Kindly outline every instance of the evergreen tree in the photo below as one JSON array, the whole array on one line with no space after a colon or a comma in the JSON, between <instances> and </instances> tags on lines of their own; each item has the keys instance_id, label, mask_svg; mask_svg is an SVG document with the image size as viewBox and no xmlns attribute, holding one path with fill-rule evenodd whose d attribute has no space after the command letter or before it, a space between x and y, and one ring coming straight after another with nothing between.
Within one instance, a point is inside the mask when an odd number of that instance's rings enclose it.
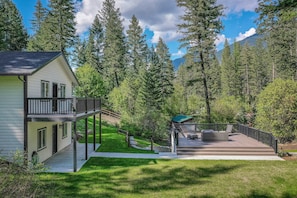
<instances>
[{"instance_id":1,"label":"evergreen tree","mask_svg":"<svg viewBox=\"0 0 297 198\"><path fill-rule=\"evenodd\" d=\"M86 45L87 45L85 40L81 41L80 38L77 37L75 41L75 44L73 52L73 58L72 60L74 64L76 67L80 67L84 65L87 61L86 53L87 49L86 51Z\"/></svg>"},{"instance_id":2,"label":"evergreen tree","mask_svg":"<svg viewBox=\"0 0 297 198\"><path fill-rule=\"evenodd\" d=\"M259 7L256 11L259 13L258 24L258 31L265 35L266 42L269 50L270 50L272 69L272 80L278 77L286 79L293 79L297 80L297 32L295 31L297 27L297 20L296 7L292 6L289 10L286 6L289 1L283 0L285 1L261 0L259 3ZM281 8L285 5L286 9Z\"/></svg>"},{"instance_id":3,"label":"evergreen tree","mask_svg":"<svg viewBox=\"0 0 297 198\"><path fill-rule=\"evenodd\" d=\"M145 68L147 62L146 60L147 52L147 46L146 42L145 37L143 34L143 29L140 27L139 22L135 15L133 15L131 20L130 23L129 28L127 31L127 42L128 62L128 70L131 75L133 75L137 76L140 72L140 70L146 69Z\"/></svg>"},{"instance_id":4,"label":"evergreen tree","mask_svg":"<svg viewBox=\"0 0 297 198\"><path fill-rule=\"evenodd\" d=\"M233 72L231 65L232 65L231 54L231 50L227 39L226 39L224 44L224 48L222 52L221 72L222 91L222 94L226 96L231 95L232 81L233 78L234 80L234 76Z\"/></svg>"},{"instance_id":5,"label":"evergreen tree","mask_svg":"<svg viewBox=\"0 0 297 198\"><path fill-rule=\"evenodd\" d=\"M237 97L243 98L242 89L243 91L243 86L242 81L243 83L243 78L242 76L245 70L246 69L242 66L241 57L241 47L240 43L236 41L235 43L234 41L234 47L232 55L231 69L230 72L232 72L232 76L230 88L230 95Z\"/></svg>"},{"instance_id":6,"label":"evergreen tree","mask_svg":"<svg viewBox=\"0 0 297 198\"><path fill-rule=\"evenodd\" d=\"M242 78L242 85L243 89L242 92L244 100L246 103L251 104L252 102L252 90L251 90L253 86L252 86L255 82L254 76L253 73L257 72L255 71L254 71L252 66L253 60L252 61L253 57L251 52L251 48L247 45L249 44L245 44L242 48L241 53L242 73L241 71Z\"/></svg>"},{"instance_id":7,"label":"evergreen tree","mask_svg":"<svg viewBox=\"0 0 297 198\"><path fill-rule=\"evenodd\" d=\"M156 80L160 81L160 86L159 88L161 93L162 103L164 103L167 98L173 93L174 89L173 84L174 74L174 70L172 62L170 59L169 49L168 48L161 38L160 37L157 45L156 48L156 54L158 58L158 65L160 68L160 73L157 75L161 76Z\"/></svg>"},{"instance_id":8,"label":"evergreen tree","mask_svg":"<svg viewBox=\"0 0 297 198\"><path fill-rule=\"evenodd\" d=\"M46 8L43 7L41 0L37 0L35 7L35 12L33 13L34 17L32 21L31 19L32 29L35 33L40 30L41 26L45 19L48 13Z\"/></svg>"},{"instance_id":9,"label":"evergreen tree","mask_svg":"<svg viewBox=\"0 0 297 198\"><path fill-rule=\"evenodd\" d=\"M196 67L200 67L199 71L201 74L205 101L207 113L206 118L206 122L211 122L211 115L208 80L209 78L207 75L206 68L210 66L211 58L214 53L215 49L214 41L222 26L221 22L219 18L222 14L222 6L217 4L216 0L177 0L177 6L185 8L185 14L181 17L184 23L178 25L179 29L184 36L180 41L183 43L180 47L187 47L189 53L193 56Z\"/></svg>"},{"instance_id":10,"label":"evergreen tree","mask_svg":"<svg viewBox=\"0 0 297 198\"><path fill-rule=\"evenodd\" d=\"M213 60L211 60L210 66L207 70L207 76L209 77L209 81L210 99L213 100L217 98L217 97L221 95L221 71L219 60L214 56Z\"/></svg>"},{"instance_id":11,"label":"evergreen tree","mask_svg":"<svg viewBox=\"0 0 297 198\"><path fill-rule=\"evenodd\" d=\"M51 51L55 50L57 51L61 51L67 56L68 54L67 49L73 47L75 40L76 35L75 34L75 27L74 4L72 0L50 0L49 11L46 17L42 23L39 30L38 29L32 40L33 44L30 44L31 50L46 51Z\"/></svg>"},{"instance_id":12,"label":"evergreen tree","mask_svg":"<svg viewBox=\"0 0 297 198\"><path fill-rule=\"evenodd\" d=\"M102 59L103 61L103 41L104 37L103 28L98 15L96 15L92 25L89 31L89 37L87 47L87 53L86 51L87 60L91 66L92 65L100 74L103 74Z\"/></svg>"},{"instance_id":13,"label":"evergreen tree","mask_svg":"<svg viewBox=\"0 0 297 198\"><path fill-rule=\"evenodd\" d=\"M269 57L267 48L266 48L265 44L263 44L261 40L258 40L256 44L257 45L252 48L252 57L253 55L252 62L253 60L252 65L253 70L252 74L255 81L252 86L253 86L251 89L253 97L254 96L256 96L266 87L268 83L272 81L269 67L270 66L268 58Z\"/></svg>"},{"instance_id":14,"label":"evergreen tree","mask_svg":"<svg viewBox=\"0 0 297 198\"><path fill-rule=\"evenodd\" d=\"M28 35L26 31L22 22L22 17L16 7L14 3L10 0L0 0L0 51L19 51L25 49L27 44Z\"/></svg>"},{"instance_id":15,"label":"evergreen tree","mask_svg":"<svg viewBox=\"0 0 297 198\"><path fill-rule=\"evenodd\" d=\"M101 21L104 28L105 35L104 40L104 47L103 52L104 56L102 64L103 66L105 80L107 83L108 89L111 90L115 87L118 87L123 80L125 76L125 56L126 52L125 39L123 32L123 27L121 17L120 10L115 8L115 0L104 0L101 11L99 11L99 17Z\"/></svg>"},{"instance_id":16,"label":"evergreen tree","mask_svg":"<svg viewBox=\"0 0 297 198\"><path fill-rule=\"evenodd\" d=\"M160 60L154 48L155 47L152 47L150 56L150 60L148 69L146 70L144 74L142 87L140 89L140 93L142 96L142 100L144 101L143 105L148 109L150 108L161 109L162 97L162 88L161 69Z\"/></svg>"}]
</instances>

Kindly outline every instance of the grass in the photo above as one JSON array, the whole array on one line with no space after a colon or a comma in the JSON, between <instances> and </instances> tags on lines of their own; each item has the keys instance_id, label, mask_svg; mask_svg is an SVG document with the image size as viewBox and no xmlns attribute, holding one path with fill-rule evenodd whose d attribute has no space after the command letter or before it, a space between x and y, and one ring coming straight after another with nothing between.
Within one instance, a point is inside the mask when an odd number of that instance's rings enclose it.
<instances>
[{"instance_id":1,"label":"grass","mask_svg":"<svg viewBox=\"0 0 297 198\"><path fill-rule=\"evenodd\" d=\"M40 175L42 183L52 188L49 196L54 197L109 197L113 198L122 197L181 197L190 197L188 198L201 197L209 198L222 197L236 198L245 197L252 198L261 197L265 198L280 197L287 197L285 198L297 197L296 179L297 171L297 161L221 161L199 160L165 160L143 159L92 158L91 158L78 173L73 173L55 174L43 173Z\"/></svg>"},{"instance_id":2,"label":"grass","mask_svg":"<svg viewBox=\"0 0 297 198\"><path fill-rule=\"evenodd\" d=\"M255 198L259 197L268 198L289 198L297 197L296 179L297 171L297 161L234 161L212 160L185 160L143 159L131 159L103 158L97 157L89 160L78 173L40 173L41 187L47 195L47 197L86 197L90 198L101 197L119 198L126 197L152 197L156 198L161 197L183 197L193 198L197 197L208 198L224 197L235 198ZM99 151L130 152L140 152L139 150L128 148L124 136L117 133L116 127L104 124L103 127L102 145Z\"/></svg>"},{"instance_id":3,"label":"grass","mask_svg":"<svg viewBox=\"0 0 297 198\"><path fill-rule=\"evenodd\" d=\"M118 133L118 131L117 127L111 125L104 122L102 124L102 143L97 152L109 152L130 153L154 153L153 151L141 150L129 147L128 146L127 142L125 140L125 135L121 134ZM85 131L84 128L85 128L85 124L84 120L80 120L77 125L78 129L78 131ZM138 139L134 139L138 142L138 141L143 145L149 145L150 143L146 141ZM93 119L91 118L89 119L88 120L88 125L90 129L93 127ZM99 139L99 137L98 130L99 132L97 120L96 122L96 132L97 130L96 137L97 142ZM93 134L89 134L91 135L88 135L88 142L93 143ZM82 138L83 139L79 140L80 143L84 143L86 139Z\"/></svg>"},{"instance_id":4,"label":"grass","mask_svg":"<svg viewBox=\"0 0 297 198\"><path fill-rule=\"evenodd\" d=\"M285 150L283 151L290 152L297 152L296 148L295 150Z\"/></svg>"}]
</instances>

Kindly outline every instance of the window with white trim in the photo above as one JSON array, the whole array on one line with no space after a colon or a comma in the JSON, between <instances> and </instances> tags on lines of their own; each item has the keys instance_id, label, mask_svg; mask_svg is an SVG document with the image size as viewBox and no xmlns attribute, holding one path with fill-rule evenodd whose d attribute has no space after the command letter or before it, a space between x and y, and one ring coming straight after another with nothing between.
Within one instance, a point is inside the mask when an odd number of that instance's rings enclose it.
<instances>
[{"instance_id":1,"label":"window with white trim","mask_svg":"<svg viewBox=\"0 0 297 198\"><path fill-rule=\"evenodd\" d=\"M41 81L41 97L44 98L48 98L49 96L49 82L47 81Z\"/></svg>"},{"instance_id":2,"label":"window with white trim","mask_svg":"<svg viewBox=\"0 0 297 198\"><path fill-rule=\"evenodd\" d=\"M37 145L37 149L40 150L45 148L46 146L46 128L40 128L42 129L38 129L37 132L37 138L38 136Z\"/></svg>"},{"instance_id":3,"label":"window with white trim","mask_svg":"<svg viewBox=\"0 0 297 198\"><path fill-rule=\"evenodd\" d=\"M60 84L60 96L61 98L65 98L66 96L66 85L64 84Z\"/></svg>"},{"instance_id":4,"label":"window with white trim","mask_svg":"<svg viewBox=\"0 0 297 198\"><path fill-rule=\"evenodd\" d=\"M62 134L62 138L66 138L68 135L68 129L67 125L69 125L67 123L63 123L63 129Z\"/></svg>"}]
</instances>

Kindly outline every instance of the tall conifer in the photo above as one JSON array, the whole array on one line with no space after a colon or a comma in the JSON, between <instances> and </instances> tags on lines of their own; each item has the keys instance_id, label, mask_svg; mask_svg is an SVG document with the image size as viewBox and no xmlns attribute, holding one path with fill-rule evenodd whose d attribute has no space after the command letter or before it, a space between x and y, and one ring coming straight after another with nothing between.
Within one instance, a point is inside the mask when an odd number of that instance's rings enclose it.
<instances>
[{"instance_id":1,"label":"tall conifer","mask_svg":"<svg viewBox=\"0 0 297 198\"><path fill-rule=\"evenodd\" d=\"M222 27L221 22L219 18L222 14L222 6L217 4L216 0L177 0L177 5L184 8L185 14L181 18L183 21L183 23L178 25L180 31L183 35L183 38L179 40L182 42L181 47L187 47L189 53L193 56L196 67L200 67L198 72L201 73L201 77L204 91L204 96L206 108L207 115L206 116L206 121L211 123L210 97L209 91L208 78L206 68L210 65L215 49L214 41L215 41L217 35L220 31ZM198 70L194 70L191 72L195 72Z\"/></svg>"},{"instance_id":2,"label":"tall conifer","mask_svg":"<svg viewBox=\"0 0 297 198\"><path fill-rule=\"evenodd\" d=\"M133 15L131 20L130 23L129 28L127 31L127 42L128 62L128 69L129 73L136 76L139 74L140 70L143 70L145 67L147 62L146 61L147 46L144 34L143 33L143 29L140 27L139 22L135 15Z\"/></svg>"},{"instance_id":3,"label":"tall conifer","mask_svg":"<svg viewBox=\"0 0 297 198\"><path fill-rule=\"evenodd\" d=\"M123 32L123 28L120 10L115 8L115 0L105 0L102 6L102 10L99 11L99 17L103 25L105 34L104 39L104 45L103 52L104 56L102 66L103 64L104 76L105 80L107 84L109 90L111 90L115 87L118 87L123 80L125 76L125 53L126 55L125 37Z\"/></svg>"},{"instance_id":4,"label":"tall conifer","mask_svg":"<svg viewBox=\"0 0 297 198\"><path fill-rule=\"evenodd\" d=\"M19 12L14 3L10 0L0 0L0 51L18 51L22 50L26 48L28 36L27 31L26 31L22 21L22 17Z\"/></svg>"}]
</instances>

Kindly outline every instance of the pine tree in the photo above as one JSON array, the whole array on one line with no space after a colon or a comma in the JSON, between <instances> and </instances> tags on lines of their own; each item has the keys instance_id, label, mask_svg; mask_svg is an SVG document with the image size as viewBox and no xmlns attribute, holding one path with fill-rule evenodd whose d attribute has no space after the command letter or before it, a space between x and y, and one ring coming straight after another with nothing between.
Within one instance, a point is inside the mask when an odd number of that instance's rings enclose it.
<instances>
[{"instance_id":1,"label":"pine tree","mask_svg":"<svg viewBox=\"0 0 297 198\"><path fill-rule=\"evenodd\" d=\"M272 72L272 79L279 78L289 79L293 79L297 80L297 34L296 30L297 26L297 20L296 7L287 7L289 0L278 1L268 0L259 0L259 7L256 11L259 13L258 24L258 32L264 34L271 57ZM294 5L293 3L290 4Z\"/></svg>"},{"instance_id":2,"label":"pine tree","mask_svg":"<svg viewBox=\"0 0 297 198\"><path fill-rule=\"evenodd\" d=\"M25 49L27 44L28 35L26 31L22 22L22 17L16 7L14 3L10 0L0 0L0 51L19 51Z\"/></svg>"},{"instance_id":3,"label":"pine tree","mask_svg":"<svg viewBox=\"0 0 297 198\"><path fill-rule=\"evenodd\" d=\"M103 43L104 35L103 28L98 15L96 15L91 27L89 31L89 35L88 42L86 50L88 50L86 52L87 60L91 66L92 66L101 74L103 74L103 68L102 64L103 56Z\"/></svg>"},{"instance_id":4,"label":"pine tree","mask_svg":"<svg viewBox=\"0 0 297 198\"><path fill-rule=\"evenodd\" d=\"M217 4L216 0L177 0L177 6L185 8L185 14L180 18L185 22L178 25L179 29L184 36L180 41L183 43L180 47L187 47L189 53L193 56L196 67L200 67L199 72L201 73L202 81L204 92L204 96L206 107L207 112L206 119L207 122L211 122L211 114L208 81L209 77L207 75L206 68L210 66L211 58L214 53L215 49L214 41L222 26L221 22L219 18L222 14L222 6ZM191 72L198 71L195 70Z\"/></svg>"},{"instance_id":5,"label":"pine tree","mask_svg":"<svg viewBox=\"0 0 297 198\"><path fill-rule=\"evenodd\" d=\"M128 62L128 66L129 64L128 70L130 74L131 75L135 76L139 75L140 71L141 70L145 69L145 67L147 63L146 59L147 55L147 46L146 42L145 37L143 34L143 29L140 27L139 22L135 15L133 15L131 20L130 23L129 28L127 31L127 42Z\"/></svg>"},{"instance_id":6,"label":"pine tree","mask_svg":"<svg viewBox=\"0 0 297 198\"><path fill-rule=\"evenodd\" d=\"M164 103L167 98L173 93L174 89L173 84L174 74L174 70L172 62L170 59L170 56L169 49L160 37L156 47L156 53L158 57L158 64L160 67L160 71L159 75L160 77L158 80L160 81L160 85L162 86L159 87L161 92L162 103Z\"/></svg>"},{"instance_id":7,"label":"pine tree","mask_svg":"<svg viewBox=\"0 0 297 198\"><path fill-rule=\"evenodd\" d=\"M222 91L222 94L226 96L231 95L232 79L234 79L232 74L233 72L231 65L232 64L231 55L231 50L227 39L226 39L224 44L224 48L222 52L221 72Z\"/></svg>"},{"instance_id":8,"label":"pine tree","mask_svg":"<svg viewBox=\"0 0 297 198\"><path fill-rule=\"evenodd\" d=\"M265 44L260 40L256 41L256 46L253 47L251 51L252 51L253 61L252 65L253 69L253 73L252 74L255 81L251 90L253 96L257 96L267 85L270 82L272 82L271 73L268 71L270 71L269 66L270 66L268 58L269 57L267 48Z\"/></svg>"},{"instance_id":9,"label":"pine tree","mask_svg":"<svg viewBox=\"0 0 297 198\"><path fill-rule=\"evenodd\" d=\"M234 43L234 47L232 55L232 63L231 65L233 73L232 80L231 91L231 95L235 96L236 97L243 98L243 91L242 93L243 87L243 77L242 77L245 70L244 66L242 65L241 54L242 48L239 42L237 41L235 42Z\"/></svg>"},{"instance_id":10,"label":"pine tree","mask_svg":"<svg viewBox=\"0 0 297 198\"><path fill-rule=\"evenodd\" d=\"M73 60L72 58L73 63L77 68L82 66L86 64L87 60L86 53L86 45L87 45L85 40L81 41L80 38L77 37L75 41L75 43L73 53Z\"/></svg>"},{"instance_id":11,"label":"pine tree","mask_svg":"<svg viewBox=\"0 0 297 198\"><path fill-rule=\"evenodd\" d=\"M40 30L42 24L46 18L46 17L48 13L47 9L43 7L41 0L37 0L37 2L35 6L35 12L33 13L34 17L31 21L32 27L32 29L35 33L36 35L36 32Z\"/></svg>"},{"instance_id":12,"label":"pine tree","mask_svg":"<svg viewBox=\"0 0 297 198\"><path fill-rule=\"evenodd\" d=\"M241 56L242 72L241 71L242 79L242 86L243 88L242 92L243 96L244 99L247 104L251 105L252 101L252 92L251 90L253 82L254 84L254 79L252 73L256 72L252 70L252 65L253 61L252 59L251 48L247 45L249 44L245 44L242 48L241 53L240 51Z\"/></svg>"},{"instance_id":13,"label":"pine tree","mask_svg":"<svg viewBox=\"0 0 297 198\"><path fill-rule=\"evenodd\" d=\"M39 30L36 30L36 34L32 40L33 44L30 44L31 50L48 51L62 51L67 57L68 55L67 49L68 49L74 46L75 39L76 37L75 32L75 28L74 3L70 0L50 0L49 9L48 13L46 17L43 21L41 25Z\"/></svg>"},{"instance_id":14,"label":"pine tree","mask_svg":"<svg viewBox=\"0 0 297 198\"><path fill-rule=\"evenodd\" d=\"M104 58L102 63L103 67L105 80L107 83L108 89L111 90L115 87L118 87L123 80L125 76L125 56L126 52L125 39L123 31L123 27L121 17L120 10L115 8L115 0L105 0L103 3L102 9L99 13L99 17L101 21L104 28L105 35L104 40L104 48L103 50Z\"/></svg>"}]
</instances>

